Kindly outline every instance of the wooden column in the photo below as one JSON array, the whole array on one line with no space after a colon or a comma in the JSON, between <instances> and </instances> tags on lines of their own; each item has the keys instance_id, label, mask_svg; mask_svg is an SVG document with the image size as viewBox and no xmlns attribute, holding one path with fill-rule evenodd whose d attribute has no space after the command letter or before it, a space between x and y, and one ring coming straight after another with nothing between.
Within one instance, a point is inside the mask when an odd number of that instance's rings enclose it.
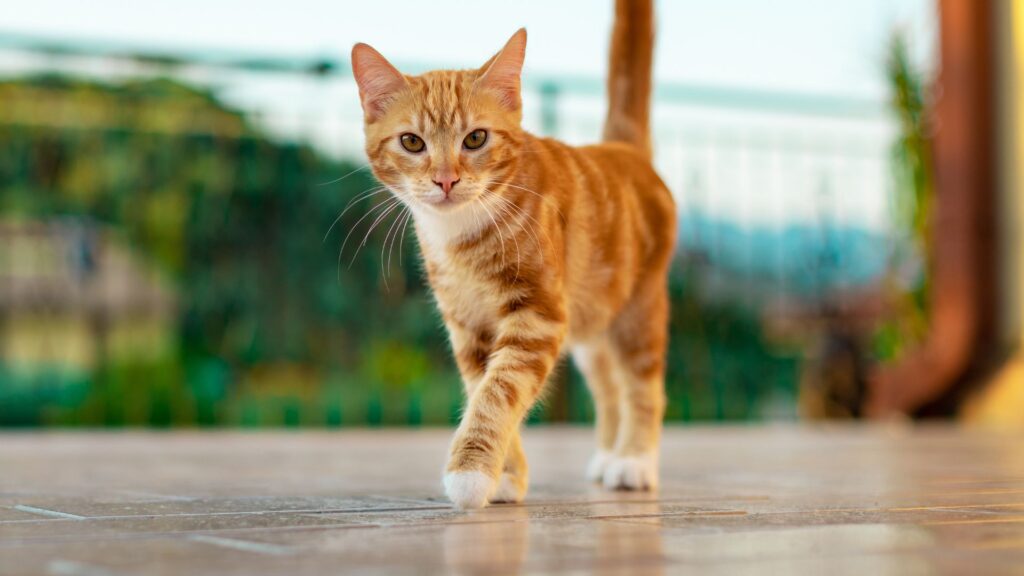
<instances>
[{"instance_id":1,"label":"wooden column","mask_svg":"<svg viewBox=\"0 0 1024 576\"><path fill-rule=\"evenodd\" d=\"M995 358L997 297L995 224L996 172L994 3L1005 0L939 0L941 43L940 73L933 94L933 112L936 201L931 243L934 254L930 332L922 346L894 364L882 368L872 377L866 409L868 415L881 416L892 413L921 414L951 414L965 386L987 368Z\"/></svg>"}]
</instances>

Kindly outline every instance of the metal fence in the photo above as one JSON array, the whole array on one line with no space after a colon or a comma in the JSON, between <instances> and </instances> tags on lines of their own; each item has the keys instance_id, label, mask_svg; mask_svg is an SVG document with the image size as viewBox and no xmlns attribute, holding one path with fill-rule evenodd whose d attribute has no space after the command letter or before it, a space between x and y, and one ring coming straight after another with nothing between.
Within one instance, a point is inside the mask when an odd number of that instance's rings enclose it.
<instances>
[{"instance_id":1,"label":"metal fence","mask_svg":"<svg viewBox=\"0 0 1024 576\"><path fill-rule=\"evenodd\" d=\"M307 425L438 423L456 419L460 404L459 383L414 259L411 234L398 265L384 258L388 225L368 235L360 252L337 253L346 234L362 241L374 199L357 201L322 242L336 216L374 184L363 167L359 98L345 62L328 58L299 59L228 53L148 50L133 46L61 41L0 34L0 412L0 424ZM811 310L832 291L871 284L885 271L892 234L888 229L889 155L896 128L880 102L666 84L657 89L654 116L657 165L677 198L681 214L681 244L672 280L674 307L668 417L681 420L792 417L804 343L772 338L765 326L779 310ZM576 143L596 140L603 114L603 83L598 78L540 77L527 72L524 99L526 127ZM531 416L536 420L582 421L592 410L578 375L565 368L550 399ZM413 72L429 67L399 66Z\"/></svg>"}]
</instances>

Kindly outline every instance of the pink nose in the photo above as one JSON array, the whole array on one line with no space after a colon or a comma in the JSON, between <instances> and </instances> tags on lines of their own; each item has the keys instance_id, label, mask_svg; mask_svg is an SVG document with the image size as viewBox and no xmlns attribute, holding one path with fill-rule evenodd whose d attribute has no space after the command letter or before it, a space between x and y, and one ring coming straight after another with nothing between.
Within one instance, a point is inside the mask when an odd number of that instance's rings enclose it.
<instances>
[{"instance_id":1,"label":"pink nose","mask_svg":"<svg viewBox=\"0 0 1024 576\"><path fill-rule=\"evenodd\" d=\"M433 181L437 185L444 191L446 197L449 195L452 189L460 180L458 176L453 173L439 173Z\"/></svg>"}]
</instances>

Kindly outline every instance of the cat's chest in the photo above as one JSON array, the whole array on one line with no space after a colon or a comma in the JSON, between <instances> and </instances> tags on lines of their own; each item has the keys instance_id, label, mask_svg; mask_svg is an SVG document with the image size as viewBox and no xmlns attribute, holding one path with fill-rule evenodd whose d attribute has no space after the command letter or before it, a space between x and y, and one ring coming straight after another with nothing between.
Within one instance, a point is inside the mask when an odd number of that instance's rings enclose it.
<instances>
[{"instance_id":1,"label":"cat's chest","mask_svg":"<svg viewBox=\"0 0 1024 576\"><path fill-rule=\"evenodd\" d=\"M501 283L491 276L484 274L471 262L465 262L446 253L427 258L430 284L441 311L447 319L453 319L464 326L473 327L485 327L493 325L504 303L507 299Z\"/></svg>"}]
</instances>

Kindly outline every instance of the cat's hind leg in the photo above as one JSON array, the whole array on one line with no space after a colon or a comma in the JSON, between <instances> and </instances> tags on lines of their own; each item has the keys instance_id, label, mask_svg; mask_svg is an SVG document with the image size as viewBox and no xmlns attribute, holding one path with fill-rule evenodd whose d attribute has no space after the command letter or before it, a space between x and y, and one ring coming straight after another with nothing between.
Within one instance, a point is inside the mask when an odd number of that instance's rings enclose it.
<instances>
[{"instance_id":1,"label":"cat's hind leg","mask_svg":"<svg viewBox=\"0 0 1024 576\"><path fill-rule=\"evenodd\" d=\"M610 489L643 490L656 488L658 484L658 455L665 405L664 385L665 357L668 334L668 293L664 282L653 279L644 283L614 322L610 333L614 357L620 377L617 382L620 388L620 418L613 454L604 465L603 485Z\"/></svg>"},{"instance_id":2,"label":"cat's hind leg","mask_svg":"<svg viewBox=\"0 0 1024 576\"><path fill-rule=\"evenodd\" d=\"M521 434L517 429L510 440L506 453L503 469L494 493L489 499L491 503L517 503L523 500L528 489L528 468L525 453L522 447Z\"/></svg>"},{"instance_id":3,"label":"cat's hind leg","mask_svg":"<svg viewBox=\"0 0 1024 576\"><path fill-rule=\"evenodd\" d=\"M618 364L609 338L605 335L573 346L571 352L574 364L583 376L593 399L595 410L595 430L597 447L585 471L587 479L598 483L603 482L605 469L615 450L620 420L621 390L619 383Z\"/></svg>"}]
</instances>

